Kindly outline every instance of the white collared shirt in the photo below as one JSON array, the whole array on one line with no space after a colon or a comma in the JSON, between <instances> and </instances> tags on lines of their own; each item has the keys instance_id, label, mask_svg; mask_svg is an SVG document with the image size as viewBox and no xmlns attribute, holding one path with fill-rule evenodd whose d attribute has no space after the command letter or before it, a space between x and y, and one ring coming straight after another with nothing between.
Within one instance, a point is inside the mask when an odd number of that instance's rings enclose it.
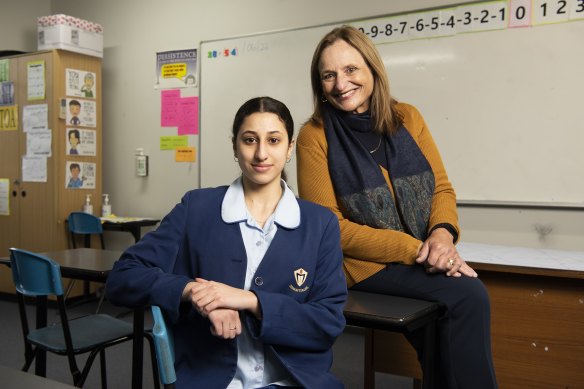
<instances>
[{"instance_id":1,"label":"white collared shirt","mask_svg":"<svg viewBox=\"0 0 584 389\"><path fill-rule=\"evenodd\" d=\"M248 211L245 202L242 178L238 177L229 187L223 200L221 212L222 219L227 223L239 223L240 228L247 256L247 265L244 289L249 290L255 274L278 229L278 225L291 229L297 228L300 224L300 209L295 196L285 183L280 181L284 191L275 211L266 221L262 229ZM232 389L246 389L257 388L273 384L285 386L295 386L295 382L281 365L275 356L261 342L254 339L242 319L242 332L237 339L238 353L237 368L235 376L227 388Z\"/></svg>"}]
</instances>

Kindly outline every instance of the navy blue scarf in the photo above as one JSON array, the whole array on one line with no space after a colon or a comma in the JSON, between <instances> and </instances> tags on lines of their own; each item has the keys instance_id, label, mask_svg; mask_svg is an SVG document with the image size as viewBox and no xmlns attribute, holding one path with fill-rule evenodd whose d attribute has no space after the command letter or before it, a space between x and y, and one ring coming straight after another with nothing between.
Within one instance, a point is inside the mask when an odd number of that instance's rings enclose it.
<instances>
[{"instance_id":1,"label":"navy blue scarf","mask_svg":"<svg viewBox=\"0 0 584 389\"><path fill-rule=\"evenodd\" d=\"M382 145L386 155L390 179L394 192L393 196L379 166L370 153L358 140L353 131L370 132L373 124L369 115L357 115L337 110L327 104L323 104L324 127L328 145L328 165L335 192L340 204L341 211L346 218L354 222L375 228L390 229L405 232L420 240L426 240L429 219L435 185L434 176L430 165L418 146L405 127L401 125L396 133L391 136L383 136Z\"/></svg>"}]
</instances>

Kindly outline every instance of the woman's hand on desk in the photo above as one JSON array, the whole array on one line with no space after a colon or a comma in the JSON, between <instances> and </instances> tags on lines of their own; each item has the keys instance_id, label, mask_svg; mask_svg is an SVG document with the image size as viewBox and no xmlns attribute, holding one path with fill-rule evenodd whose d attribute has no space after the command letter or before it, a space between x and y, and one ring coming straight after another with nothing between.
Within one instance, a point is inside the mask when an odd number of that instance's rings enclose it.
<instances>
[{"instance_id":1,"label":"woman's hand on desk","mask_svg":"<svg viewBox=\"0 0 584 389\"><path fill-rule=\"evenodd\" d=\"M460 257L453 242L453 237L447 229L440 228L435 229L421 246L416 259L416 263L423 264L426 268L427 272L431 273L444 272L448 276L459 277L463 275L470 277L477 277L477 273Z\"/></svg>"}]
</instances>

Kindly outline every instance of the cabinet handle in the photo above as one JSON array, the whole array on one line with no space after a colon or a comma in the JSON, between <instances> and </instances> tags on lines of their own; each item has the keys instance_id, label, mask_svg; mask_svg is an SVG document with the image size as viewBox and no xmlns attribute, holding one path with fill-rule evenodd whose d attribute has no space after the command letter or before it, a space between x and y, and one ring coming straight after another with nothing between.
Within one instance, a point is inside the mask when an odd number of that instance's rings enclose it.
<instances>
[{"instance_id":1,"label":"cabinet handle","mask_svg":"<svg viewBox=\"0 0 584 389\"><path fill-rule=\"evenodd\" d=\"M23 190L21 193L22 198L23 197L26 197L26 191Z\"/></svg>"},{"instance_id":2,"label":"cabinet handle","mask_svg":"<svg viewBox=\"0 0 584 389\"><path fill-rule=\"evenodd\" d=\"M12 192L12 196L15 197L17 197L18 194L16 190L13 190Z\"/></svg>"}]
</instances>

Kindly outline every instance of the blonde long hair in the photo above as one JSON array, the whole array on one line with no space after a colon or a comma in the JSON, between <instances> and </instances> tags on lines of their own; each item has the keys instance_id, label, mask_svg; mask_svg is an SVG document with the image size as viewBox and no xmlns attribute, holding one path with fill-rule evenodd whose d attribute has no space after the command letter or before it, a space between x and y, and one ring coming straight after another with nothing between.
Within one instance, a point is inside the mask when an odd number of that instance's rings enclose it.
<instances>
[{"instance_id":1,"label":"blonde long hair","mask_svg":"<svg viewBox=\"0 0 584 389\"><path fill-rule=\"evenodd\" d=\"M332 30L323 37L317 46L313 55L311 66L311 78L314 112L309 120L316 124L322 124L322 105L327 103L322 101L323 93L319 65L323 51L337 41L342 40L354 48L361 54L373 75L374 83L373 91L370 100L370 112L376 131L388 134L394 133L402 122L402 118L395 108L396 101L392 98L390 93L389 82L381 56L373 43L367 36L353 26L343 25Z\"/></svg>"}]
</instances>

